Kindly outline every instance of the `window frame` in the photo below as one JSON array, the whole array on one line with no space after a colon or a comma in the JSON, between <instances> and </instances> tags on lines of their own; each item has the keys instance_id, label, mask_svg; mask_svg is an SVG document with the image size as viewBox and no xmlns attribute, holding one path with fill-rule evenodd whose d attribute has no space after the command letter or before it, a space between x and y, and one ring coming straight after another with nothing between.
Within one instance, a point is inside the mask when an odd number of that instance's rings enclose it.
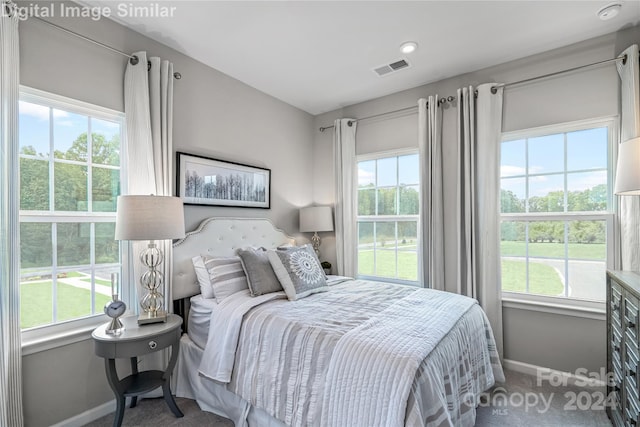
<instances>
[{"instance_id":1,"label":"window frame","mask_svg":"<svg viewBox=\"0 0 640 427\"><path fill-rule=\"evenodd\" d=\"M358 241L356 241L355 249L356 271L356 278L366 280L379 281L419 287L421 282L420 280L421 262L421 245L420 238L421 234L420 213L413 215L358 215L358 198L360 189L357 180L358 163L366 161L373 161L388 158L398 157L410 155L417 155L420 162L419 148L404 148L357 155L355 160L356 178L355 192L354 196L356 234L358 231L359 223L364 222L376 223L381 222L416 222L417 240L416 255L417 253L417 281L397 278L392 278L381 276L358 274ZM397 272L397 264L398 250L396 246L395 254L396 256L396 274ZM421 206L421 193L419 190L419 209ZM396 202L399 203L399 194L396 194ZM376 184L375 189L389 187L385 186L378 187ZM374 269L375 267L375 250L374 252ZM377 191L376 193L376 207L377 205ZM399 174L398 168L395 174ZM417 186L421 186L420 181ZM420 180L420 174L417 179Z\"/></svg>"},{"instance_id":2,"label":"window frame","mask_svg":"<svg viewBox=\"0 0 640 427\"><path fill-rule=\"evenodd\" d=\"M97 314L28 328L21 330L23 355L35 353L90 338L91 331L98 325L107 321L109 317L100 313L98 307L94 307ZM126 157L121 154L125 152L126 136L125 114L122 112L25 86L21 85L19 100L94 118L120 123L121 152L119 170L121 190L125 188L127 173ZM97 212L81 211L73 212L49 210L45 211L31 210L19 210L19 223L60 223L68 222L92 224L92 232L89 236L94 236L94 224L103 223L115 223L116 212ZM129 262L129 245L119 243L121 284L127 283L131 273ZM130 308L134 291L128 286L121 286L121 298ZM59 163L77 163L56 158L51 152L48 158L37 156L32 157L45 162L52 168L55 161L63 160ZM90 171L93 165L90 153L85 164ZM51 271L66 270L66 266L61 268L54 265ZM50 181L50 195L54 192L54 182ZM92 191L90 177L87 184L88 192ZM101 168L114 169L106 165L100 165ZM92 197L88 197L89 207L92 202ZM50 133L54 127L50 122ZM20 155L20 157L31 158L31 156ZM17 243L15 250L21 251ZM91 269L95 268L95 264L91 263ZM52 234L55 228L52 224ZM51 204L50 199L50 209L54 208Z\"/></svg>"},{"instance_id":3,"label":"window frame","mask_svg":"<svg viewBox=\"0 0 640 427\"><path fill-rule=\"evenodd\" d=\"M607 147L608 160L607 165L607 173L608 209L599 213L595 211L582 212L578 211L558 212L550 212L500 213L500 223L507 221L519 222L544 221L561 221L598 220L605 221L606 237L606 252L605 269L613 269L615 264L617 239L615 233L615 219L617 208L617 202L613 190L617 157L618 125L619 121L617 116L605 116L597 118L560 123L502 133L500 143L528 138L534 138L552 134L564 134L577 131L602 127L606 127L608 136ZM561 296L549 296L519 292L503 291L501 282L502 301L514 306L522 303L562 309L575 309L589 312L602 313L605 308L606 302ZM562 174L568 174L565 164ZM528 180L530 175L527 171L524 177ZM566 253L563 262L570 259ZM606 279L603 277L603 287ZM570 171L571 173L580 171Z\"/></svg>"}]
</instances>

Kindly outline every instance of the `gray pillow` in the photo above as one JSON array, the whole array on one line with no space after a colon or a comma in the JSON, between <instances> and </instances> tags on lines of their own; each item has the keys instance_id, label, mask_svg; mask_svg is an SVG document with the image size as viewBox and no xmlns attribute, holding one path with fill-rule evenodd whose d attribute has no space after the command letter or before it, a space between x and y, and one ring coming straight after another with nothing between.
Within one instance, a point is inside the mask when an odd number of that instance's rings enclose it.
<instances>
[{"instance_id":1,"label":"gray pillow","mask_svg":"<svg viewBox=\"0 0 640 427\"><path fill-rule=\"evenodd\" d=\"M247 248L245 249L238 249L236 252L240 259L246 276L250 292L252 296L256 296L284 290L283 289L269 261L266 250L262 248L257 249L253 248Z\"/></svg>"},{"instance_id":2,"label":"gray pillow","mask_svg":"<svg viewBox=\"0 0 640 427\"><path fill-rule=\"evenodd\" d=\"M267 255L272 267L282 286L289 300L296 300L318 292L324 292L329 290L324 273L316 254L311 245L308 244L300 247L290 248L286 250L268 250Z\"/></svg>"}]
</instances>

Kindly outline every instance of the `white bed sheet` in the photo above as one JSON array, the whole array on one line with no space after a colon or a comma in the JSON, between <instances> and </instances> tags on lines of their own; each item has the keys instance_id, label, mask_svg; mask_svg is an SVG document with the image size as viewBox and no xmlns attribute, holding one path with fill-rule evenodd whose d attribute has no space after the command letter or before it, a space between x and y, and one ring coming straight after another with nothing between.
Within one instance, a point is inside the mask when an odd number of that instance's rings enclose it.
<instances>
[{"instance_id":1,"label":"white bed sheet","mask_svg":"<svg viewBox=\"0 0 640 427\"><path fill-rule=\"evenodd\" d=\"M193 296L190 300L190 305L187 329L191 341L199 347L204 348L208 338L209 328L212 311L217 304L216 299L211 299L203 298L201 294Z\"/></svg>"}]
</instances>

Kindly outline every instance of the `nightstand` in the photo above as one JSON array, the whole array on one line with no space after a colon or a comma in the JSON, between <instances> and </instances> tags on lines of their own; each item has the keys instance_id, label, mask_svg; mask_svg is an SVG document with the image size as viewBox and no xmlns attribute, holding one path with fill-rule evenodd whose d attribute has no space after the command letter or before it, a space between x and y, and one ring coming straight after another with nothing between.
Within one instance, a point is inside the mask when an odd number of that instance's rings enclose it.
<instances>
[{"instance_id":1,"label":"nightstand","mask_svg":"<svg viewBox=\"0 0 640 427\"><path fill-rule=\"evenodd\" d=\"M113 427L121 426L124 414L126 396L131 398L131 408L135 407L137 402L137 396L147 393L162 386L165 401L176 417L183 417L183 413L179 409L171 393L170 386L170 377L175 366L178 354L182 320L179 316L171 314L167 318L167 322L138 326L136 316L125 317L121 319L125 329L120 335L112 335L104 333L108 323L95 329L92 334L94 341L96 355L105 359L105 368L108 381L116 397L117 407ZM138 372L138 357L161 350L171 346L171 357L165 371L153 370ZM132 374L120 380L117 373L115 358L130 358Z\"/></svg>"}]
</instances>

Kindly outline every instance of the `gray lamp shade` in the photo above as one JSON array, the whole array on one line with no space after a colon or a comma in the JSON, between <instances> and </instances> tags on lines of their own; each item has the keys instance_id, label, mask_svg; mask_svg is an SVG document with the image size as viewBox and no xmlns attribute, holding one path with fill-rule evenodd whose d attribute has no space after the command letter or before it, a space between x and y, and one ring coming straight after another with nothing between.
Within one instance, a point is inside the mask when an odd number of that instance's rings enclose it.
<instances>
[{"instance_id":1,"label":"gray lamp shade","mask_svg":"<svg viewBox=\"0 0 640 427\"><path fill-rule=\"evenodd\" d=\"M117 202L117 208L115 234L115 240L160 240L181 238L185 236L184 215L183 203L181 198L168 196L140 195L130 195L126 196L119 196Z\"/></svg>"},{"instance_id":2,"label":"gray lamp shade","mask_svg":"<svg viewBox=\"0 0 640 427\"><path fill-rule=\"evenodd\" d=\"M314 206L300 209L299 213L300 231L303 232L312 232L333 231L333 225L332 208L329 206Z\"/></svg>"},{"instance_id":3,"label":"gray lamp shade","mask_svg":"<svg viewBox=\"0 0 640 427\"><path fill-rule=\"evenodd\" d=\"M619 149L614 193L620 195L640 195L640 136L620 143Z\"/></svg>"}]
</instances>

